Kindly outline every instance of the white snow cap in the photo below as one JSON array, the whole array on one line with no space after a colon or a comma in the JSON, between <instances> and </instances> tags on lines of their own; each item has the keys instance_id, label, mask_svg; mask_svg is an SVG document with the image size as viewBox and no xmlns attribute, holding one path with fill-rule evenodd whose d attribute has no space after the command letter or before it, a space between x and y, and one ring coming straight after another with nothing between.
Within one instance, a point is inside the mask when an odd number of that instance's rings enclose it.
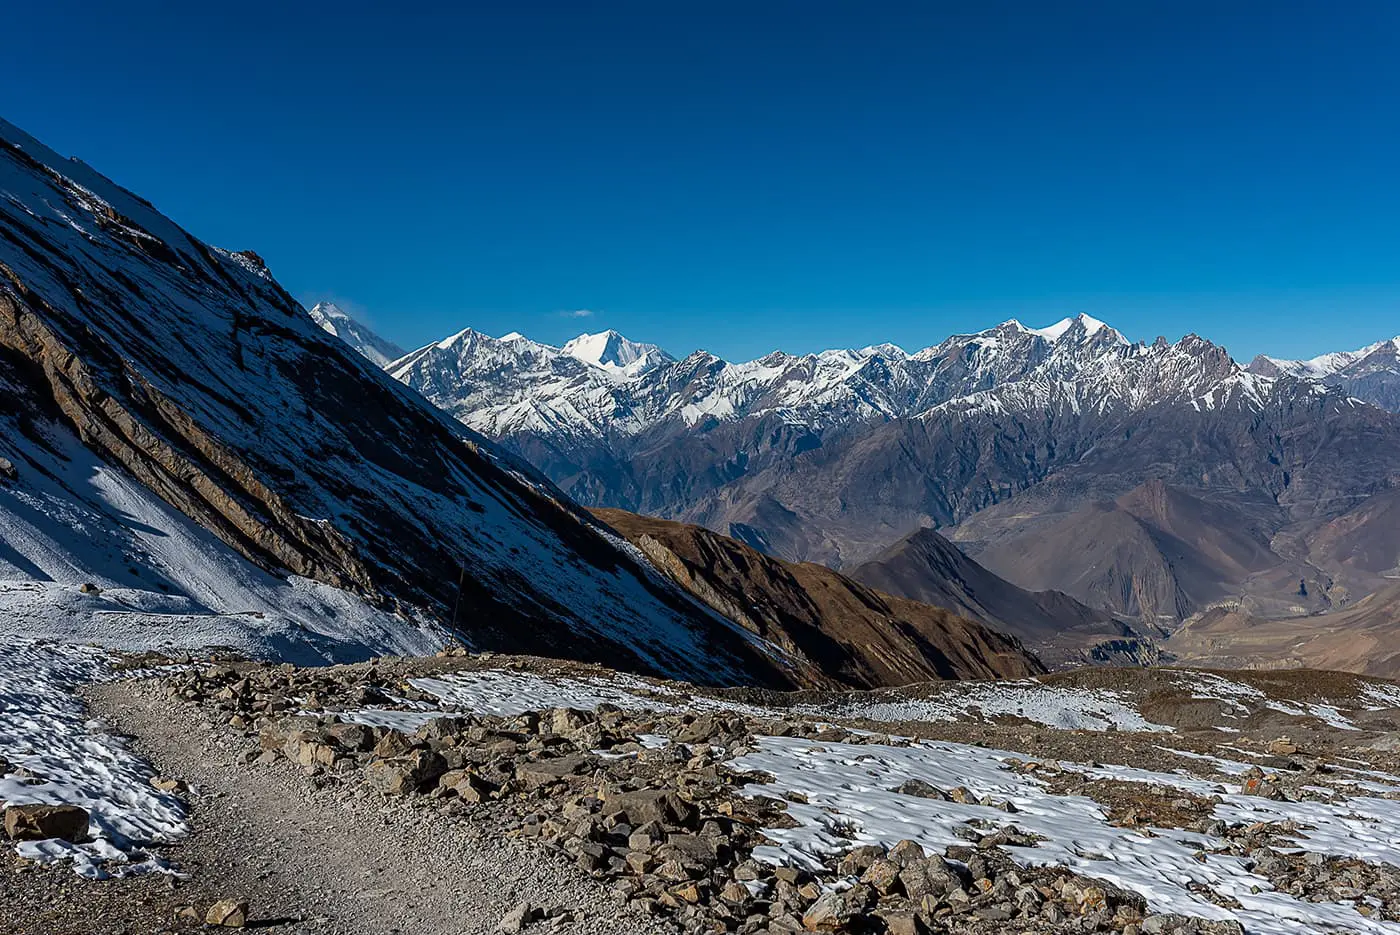
<instances>
[{"instance_id":1,"label":"white snow cap","mask_svg":"<svg viewBox=\"0 0 1400 935\"><path fill-rule=\"evenodd\" d=\"M656 345L634 342L614 330L610 329L599 333L581 335L566 343L562 349L564 353L580 361L628 376L639 375L672 358Z\"/></svg>"},{"instance_id":2,"label":"white snow cap","mask_svg":"<svg viewBox=\"0 0 1400 935\"><path fill-rule=\"evenodd\" d=\"M318 302L311 310L311 316L319 321L323 318L328 319L350 319L350 316L332 302Z\"/></svg>"},{"instance_id":3,"label":"white snow cap","mask_svg":"<svg viewBox=\"0 0 1400 935\"><path fill-rule=\"evenodd\" d=\"M1400 335L1351 351L1327 353L1307 360L1293 360L1268 357L1263 357L1285 373L1296 377L1321 378L1342 372L1379 352L1392 355L1400 355Z\"/></svg>"},{"instance_id":4,"label":"white snow cap","mask_svg":"<svg viewBox=\"0 0 1400 935\"><path fill-rule=\"evenodd\" d=\"M1057 341L1067 333L1076 324L1081 325L1085 336L1092 336L1105 328L1113 329L1104 322L1084 313L1080 313L1072 317L1065 318L1049 326L1042 328L1028 328L1027 330L1044 338L1052 343Z\"/></svg>"}]
</instances>

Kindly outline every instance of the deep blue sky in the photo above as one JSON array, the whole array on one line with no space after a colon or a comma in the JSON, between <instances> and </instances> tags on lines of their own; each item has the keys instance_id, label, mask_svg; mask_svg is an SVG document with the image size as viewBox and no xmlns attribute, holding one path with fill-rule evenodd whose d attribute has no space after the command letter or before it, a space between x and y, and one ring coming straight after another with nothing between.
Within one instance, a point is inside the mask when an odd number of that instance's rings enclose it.
<instances>
[{"instance_id":1,"label":"deep blue sky","mask_svg":"<svg viewBox=\"0 0 1400 935\"><path fill-rule=\"evenodd\" d=\"M79 155L213 244L261 252L283 284L306 302L332 296L406 347L467 327L554 341L610 326L682 354L700 345L731 358L891 341L911 349L1013 316L1038 325L1082 309L1137 339L1199 331L1246 358L1257 352L1296 356L1362 345L1400 331L1400 5L1389 0L1297 3L1176 0L868 3L785 2L485 3L446 13L390 3L102 4L64 0L7 8L0 71L4 115L62 152Z\"/></svg>"}]
</instances>

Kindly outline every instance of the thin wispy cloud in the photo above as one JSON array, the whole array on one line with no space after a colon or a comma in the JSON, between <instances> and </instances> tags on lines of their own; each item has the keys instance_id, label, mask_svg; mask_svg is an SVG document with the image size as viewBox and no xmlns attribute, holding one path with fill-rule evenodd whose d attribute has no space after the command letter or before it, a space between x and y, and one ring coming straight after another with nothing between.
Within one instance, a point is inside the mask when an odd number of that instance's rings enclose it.
<instances>
[{"instance_id":1,"label":"thin wispy cloud","mask_svg":"<svg viewBox=\"0 0 1400 935\"><path fill-rule=\"evenodd\" d=\"M594 317L595 313L593 310L585 309L570 310L562 311L558 313L560 317L575 319L581 319Z\"/></svg>"}]
</instances>

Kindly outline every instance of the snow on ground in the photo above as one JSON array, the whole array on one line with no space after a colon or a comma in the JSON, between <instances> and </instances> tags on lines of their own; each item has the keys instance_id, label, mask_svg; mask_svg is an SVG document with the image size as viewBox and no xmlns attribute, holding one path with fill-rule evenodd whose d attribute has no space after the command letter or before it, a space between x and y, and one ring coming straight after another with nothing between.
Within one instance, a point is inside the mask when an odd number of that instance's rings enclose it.
<instances>
[{"instance_id":1,"label":"snow on ground","mask_svg":"<svg viewBox=\"0 0 1400 935\"><path fill-rule=\"evenodd\" d=\"M1400 685L1372 682L1362 683L1360 691L1363 699L1369 703L1368 710L1400 709Z\"/></svg>"},{"instance_id":2,"label":"snow on ground","mask_svg":"<svg viewBox=\"0 0 1400 935\"><path fill-rule=\"evenodd\" d=\"M22 856L50 860L71 859L80 875L91 876L157 866L140 855L142 844L172 840L184 831L178 802L151 789L149 771L116 740L89 726L75 686L110 676L109 656L89 643L130 650L154 649L177 654L216 646L233 648L252 656L313 664L393 653L429 653L442 645L438 632L373 608L351 594L302 578L277 576L260 569L146 489L129 475L100 460L60 424L40 424L28 435L0 413L0 456L16 464L19 479L0 484L0 757L43 778L33 786L16 774L0 777L0 803L75 803L91 812L93 841L77 845L54 841L18 845Z\"/></svg>"},{"instance_id":3,"label":"snow on ground","mask_svg":"<svg viewBox=\"0 0 1400 935\"><path fill-rule=\"evenodd\" d=\"M771 783L746 786L747 794L786 797L794 827L765 829L772 844L755 850L756 859L814 869L857 846L914 840L935 853L1009 825L1036 837L1034 846L1004 846L1024 866L1056 866L1142 894L1151 911L1241 922L1251 935L1296 935L1325 931L1400 934L1400 926L1368 919L1346 903L1311 903L1277 891L1242 858L1219 852L1227 842L1208 835L1170 828L1136 829L1111 825L1103 806L1084 796L1052 794L1038 778L1010 768L1023 754L949 742L918 742L909 746L820 742L799 737L756 737L757 749L731 761L732 768L771 776ZM1297 850L1400 866L1400 841L1389 832L1400 819L1400 801L1362 796L1338 802L1283 802L1242 795L1238 785L1214 779L1121 766L1062 762L1059 767L1091 777L1166 786L1220 799L1213 816L1231 823L1294 822ZM551 678L525 673L482 671L411 682L441 699L446 708L505 715L560 706L591 707L605 703L627 708L695 709L698 702L659 693L639 680ZM1043 722L1103 729L1110 723L1135 724L1136 711L1092 693L1061 689L1040 695L1020 684L967 686L953 696L928 702L853 706L854 716L873 719L882 714L899 721L952 717L973 707L1037 717ZM914 778L948 791L963 786L989 805L969 805L892 792ZM1168 752L1200 761L1230 777L1250 769L1244 763L1164 748ZM1239 909L1221 906L1206 896L1238 903Z\"/></svg>"},{"instance_id":4,"label":"snow on ground","mask_svg":"<svg viewBox=\"0 0 1400 935\"><path fill-rule=\"evenodd\" d=\"M70 643L98 642L114 648L177 651L210 646L233 647L251 656L310 664L366 658L371 655L432 653L442 645L442 637L434 630L370 607L353 595L304 578L282 578L262 570L150 492L130 475L101 461L63 426L49 424L38 439L26 436L0 417L0 453L19 467L19 482L0 485L0 638L52 639ZM99 593L82 593L83 584L97 585Z\"/></svg>"},{"instance_id":5,"label":"snow on ground","mask_svg":"<svg viewBox=\"0 0 1400 935\"><path fill-rule=\"evenodd\" d=\"M1005 762L1018 754L952 743L924 742L908 747L823 743L797 738L764 737L757 751L732 761L733 768L767 773L774 783L746 787L752 795L796 794L806 802L790 802L787 810L797 827L765 830L774 846L755 849L757 859L812 868L856 846L914 840L935 853L968 841L969 822L979 822L979 834L1010 825L1041 838L1034 847L1004 847L1014 859L1026 866L1059 866L1142 894L1153 912L1179 913L1212 920L1239 920L1252 935L1297 935L1325 930L1400 934L1400 926L1371 921L1347 905L1305 902L1275 891L1267 879L1249 871L1241 858L1210 852L1221 840L1176 829L1152 829L1152 833L1110 825L1102 807L1086 797L1050 795L1038 780L1007 769ZM1347 808L1313 802L1289 803L1231 795L1217 809L1217 818L1249 822L1292 818L1316 826L1305 833L1307 850L1390 863L1400 860L1400 842L1391 842L1387 830L1400 816L1400 803L1378 799L1354 799ZM891 791L912 778L946 789L963 786L978 796L1015 805L1014 815L994 806L961 805ZM1185 785L1184 776L1103 766L1091 772L1109 778ZM1241 905L1229 910L1192 891L1193 884Z\"/></svg>"},{"instance_id":6,"label":"snow on ground","mask_svg":"<svg viewBox=\"0 0 1400 935\"><path fill-rule=\"evenodd\" d=\"M492 715L507 716L559 707L590 710L602 704L614 705L625 710L645 710L663 712L692 712L723 711L759 717L782 717L778 710L700 696L690 697L629 676L576 678L563 676L546 677L526 672L509 672L498 670L481 670L456 673L438 678L417 678L408 680L411 685L442 700L446 706Z\"/></svg>"},{"instance_id":7,"label":"snow on ground","mask_svg":"<svg viewBox=\"0 0 1400 935\"><path fill-rule=\"evenodd\" d=\"M1232 705L1241 716L1247 716L1252 712L1245 701L1251 701L1264 708L1296 717L1312 717L1338 730L1355 731L1359 729L1335 705L1322 703L1299 703L1270 698L1260 689L1210 673L1196 672L1178 673L1182 684L1192 690L1194 698L1221 701ZM1361 692L1368 693L1374 689L1376 693L1372 698L1387 697L1385 691L1389 686L1364 685ZM1400 700L1400 688L1395 697Z\"/></svg>"},{"instance_id":8,"label":"snow on ground","mask_svg":"<svg viewBox=\"0 0 1400 935\"><path fill-rule=\"evenodd\" d=\"M1168 732L1172 728L1147 721L1137 709L1110 690L1092 690L1062 686L1045 685L1032 680L1016 682L949 683L933 698L856 702L826 712L832 715L889 722L950 721L962 720L978 710L984 717L1017 716L1048 726L1066 730Z\"/></svg>"},{"instance_id":9,"label":"snow on ground","mask_svg":"<svg viewBox=\"0 0 1400 935\"><path fill-rule=\"evenodd\" d=\"M75 845L62 841L22 842L15 846L20 856L41 861L71 860L78 874L90 878L164 868L158 860L144 856L142 846L176 840L185 834L185 815L178 800L152 788L153 773L119 741L88 720L82 702L72 694L76 685L111 678L110 657L100 649L30 641L0 643L0 757L9 762L11 770L25 769L33 776L13 773L0 777L0 804L74 804L89 810L91 841Z\"/></svg>"}]
</instances>

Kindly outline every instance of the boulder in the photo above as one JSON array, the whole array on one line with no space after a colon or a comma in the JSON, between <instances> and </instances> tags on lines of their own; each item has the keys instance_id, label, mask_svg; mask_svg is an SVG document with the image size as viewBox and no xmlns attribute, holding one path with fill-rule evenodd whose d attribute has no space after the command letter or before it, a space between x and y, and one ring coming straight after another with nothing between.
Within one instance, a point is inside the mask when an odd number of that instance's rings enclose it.
<instances>
[{"instance_id":1,"label":"boulder","mask_svg":"<svg viewBox=\"0 0 1400 935\"><path fill-rule=\"evenodd\" d=\"M518 764L515 772L516 778L525 789L535 789L550 785L571 776L581 774L590 764L590 760L582 754L573 754L562 757Z\"/></svg>"},{"instance_id":2,"label":"boulder","mask_svg":"<svg viewBox=\"0 0 1400 935\"><path fill-rule=\"evenodd\" d=\"M446 763L440 755L430 751L414 750L406 756L392 759L374 759L364 769L364 780L366 784L380 792L391 795L403 795L421 791L447 772Z\"/></svg>"},{"instance_id":3,"label":"boulder","mask_svg":"<svg viewBox=\"0 0 1400 935\"><path fill-rule=\"evenodd\" d=\"M243 928L247 925L249 905L246 900L225 899L214 904L208 911L205 918L206 924L210 926L233 928Z\"/></svg>"},{"instance_id":4,"label":"boulder","mask_svg":"<svg viewBox=\"0 0 1400 935\"><path fill-rule=\"evenodd\" d=\"M694 805L682 799L676 793L657 790L643 790L639 791L619 793L607 797L603 803L602 814L606 816L625 815L628 821L636 827L652 821L671 826L692 827L698 818L698 812Z\"/></svg>"},{"instance_id":5,"label":"boulder","mask_svg":"<svg viewBox=\"0 0 1400 935\"><path fill-rule=\"evenodd\" d=\"M89 813L81 807L69 805L23 804L7 806L4 811L4 826L6 834L11 840L24 841L59 839L71 842L83 841L88 835Z\"/></svg>"},{"instance_id":6,"label":"boulder","mask_svg":"<svg viewBox=\"0 0 1400 935\"><path fill-rule=\"evenodd\" d=\"M319 734L309 731L294 731L284 743L283 752L286 757L302 767L331 766L339 754L336 748L325 742Z\"/></svg>"},{"instance_id":7,"label":"boulder","mask_svg":"<svg viewBox=\"0 0 1400 935\"><path fill-rule=\"evenodd\" d=\"M375 744L375 735L373 729L362 724L348 723L338 723L328 727L324 731L325 738L344 750L355 752L363 752L372 749Z\"/></svg>"},{"instance_id":8,"label":"boulder","mask_svg":"<svg viewBox=\"0 0 1400 935\"><path fill-rule=\"evenodd\" d=\"M437 787L445 793L450 793L465 801L474 803L486 801L493 790L493 786L478 776L466 770L451 770L441 775Z\"/></svg>"},{"instance_id":9,"label":"boulder","mask_svg":"<svg viewBox=\"0 0 1400 935\"><path fill-rule=\"evenodd\" d=\"M500 921L497 926L497 932L512 934L520 932L536 918L536 910L527 902L522 902L511 909Z\"/></svg>"},{"instance_id":10,"label":"boulder","mask_svg":"<svg viewBox=\"0 0 1400 935\"><path fill-rule=\"evenodd\" d=\"M592 712L577 709L565 708L556 708L549 711L548 718L549 732L553 734L568 737L580 731L597 720L596 716Z\"/></svg>"}]
</instances>

